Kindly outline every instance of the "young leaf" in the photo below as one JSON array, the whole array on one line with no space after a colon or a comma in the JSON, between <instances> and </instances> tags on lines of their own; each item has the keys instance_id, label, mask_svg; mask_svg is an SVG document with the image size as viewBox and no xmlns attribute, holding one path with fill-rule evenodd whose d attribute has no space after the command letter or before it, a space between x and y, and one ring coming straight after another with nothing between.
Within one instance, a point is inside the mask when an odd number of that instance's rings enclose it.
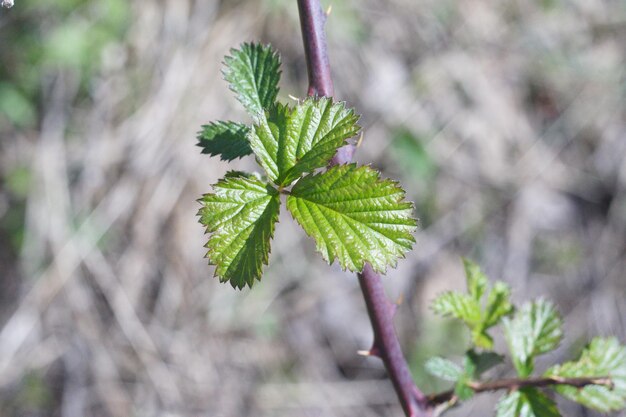
<instances>
[{"instance_id":1,"label":"young leaf","mask_svg":"<svg viewBox=\"0 0 626 417\"><path fill-rule=\"evenodd\" d=\"M555 403L552 400L535 388L522 388L522 389L511 392L503 397L499 402L496 409L496 417L561 417Z\"/></svg>"},{"instance_id":2,"label":"young leaf","mask_svg":"<svg viewBox=\"0 0 626 417\"><path fill-rule=\"evenodd\" d=\"M510 287L502 282L497 282L489 293L487 300L486 307L482 309L482 300L489 287L487 278L476 264L464 258L464 266L466 275L468 294L452 291L441 294L434 301L432 306L435 313L460 319L468 326L471 331L472 342L478 347L489 349L493 348L493 339L486 331L500 322L502 317L512 313L513 307L510 301Z\"/></svg>"},{"instance_id":3,"label":"young leaf","mask_svg":"<svg viewBox=\"0 0 626 417\"><path fill-rule=\"evenodd\" d=\"M230 87L237 95L238 100L242 103L248 113L255 119L274 105L278 91L278 83L280 79L280 57L269 45L265 46L260 44L244 43L239 50L231 49L231 55L225 58L224 78L230 83Z\"/></svg>"},{"instance_id":4,"label":"young leaf","mask_svg":"<svg viewBox=\"0 0 626 417\"><path fill-rule=\"evenodd\" d=\"M516 314L513 319L504 319L505 334L516 370L521 377L527 377L532 373L534 366L534 357L540 354L546 353L556 348L562 338L561 320L553 305L549 302L541 300L525 304Z\"/></svg>"},{"instance_id":5,"label":"young leaf","mask_svg":"<svg viewBox=\"0 0 626 417\"><path fill-rule=\"evenodd\" d=\"M484 317L484 325L486 329L497 324L501 318L513 313L513 306L510 301L510 295L511 291L509 286L502 282L496 282L488 297Z\"/></svg>"},{"instance_id":6,"label":"young leaf","mask_svg":"<svg viewBox=\"0 0 626 417\"><path fill-rule=\"evenodd\" d=\"M259 162L263 167L272 181L281 186L287 186L304 174L326 165L338 148L345 144L346 140L357 134L359 127L356 123L359 117L350 109L346 109L343 103L333 103L330 98L307 98L292 109L287 106L278 105L268 111L265 118L261 118L250 136L250 142Z\"/></svg>"},{"instance_id":7,"label":"young leaf","mask_svg":"<svg viewBox=\"0 0 626 417\"><path fill-rule=\"evenodd\" d=\"M436 297L432 304L433 311L438 314L445 317L451 317L459 319L463 321L471 327L477 325L480 321L481 313L479 304L469 295L453 291L449 291L441 294Z\"/></svg>"},{"instance_id":8,"label":"young leaf","mask_svg":"<svg viewBox=\"0 0 626 417\"><path fill-rule=\"evenodd\" d=\"M304 177L296 183L287 199L287 206L296 220L308 234L316 240L317 248L327 262L332 263L337 258L342 268L357 272L363 269L365 262L370 263L375 271L384 272L387 265L395 265L398 258L411 248L415 238L410 234L416 229L416 220L412 218L412 204L404 201L404 191L393 181L380 179L378 172L366 166L358 167L354 164L335 166L323 173Z\"/></svg>"},{"instance_id":9,"label":"young leaf","mask_svg":"<svg viewBox=\"0 0 626 417\"><path fill-rule=\"evenodd\" d=\"M568 378L585 377L594 377L601 378L610 377L613 387L598 385L587 385L581 389L565 385L558 385L555 390L562 395L585 406L603 412L616 411L626 406L626 347L619 344L615 338L595 338L582 353L578 361L568 362L561 365L557 365L547 370L545 376Z\"/></svg>"},{"instance_id":10,"label":"young leaf","mask_svg":"<svg viewBox=\"0 0 626 417\"><path fill-rule=\"evenodd\" d=\"M425 364L426 371L432 375L447 381L455 382L463 375L463 371L461 367L453 362L449 360L439 357L431 357Z\"/></svg>"},{"instance_id":11,"label":"young leaf","mask_svg":"<svg viewBox=\"0 0 626 417\"><path fill-rule=\"evenodd\" d=\"M466 279L468 291L471 297L478 303L480 303L482 297L488 285L488 279L480 269L478 265L473 262L469 260L464 258L463 262L466 275Z\"/></svg>"},{"instance_id":12,"label":"young leaf","mask_svg":"<svg viewBox=\"0 0 626 417\"><path fill-rule=\"evenodd\" d=\"M217 121L203 126L197 137L199 139L198 146L202 147L202 153L213 156L220 155L221 159L228 161L248 155L252 153L247 136L251 129L246 125L229 121Z\"/></svg>"},{"instance_id":13,"label":"young leaf","mask_svg":"<svg viewBox=\"0 0 626 417\"><path fill-rule=\"evenodd\" d=\"M209 249L207 255L210 264L216 265L215 275L219 277L221 282L229 281L233 287L241 289L246 285L252 286L255 279L260 280L263 264L267 265L270 248L270 240L273 235L275 224L278 218L280 201L278 192L254 176L239 172L231 172L213 187L214 194L206 194L199 201L203 206L199 212L201 223L206 226L206 231L212 233L205 247Z\"/></svg>"}]
</instances>

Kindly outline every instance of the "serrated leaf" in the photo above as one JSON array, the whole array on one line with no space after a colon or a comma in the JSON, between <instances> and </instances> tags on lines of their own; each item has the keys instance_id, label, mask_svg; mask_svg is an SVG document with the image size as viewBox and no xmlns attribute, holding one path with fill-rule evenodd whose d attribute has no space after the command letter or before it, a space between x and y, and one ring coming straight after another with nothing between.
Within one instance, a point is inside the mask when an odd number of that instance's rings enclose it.
<instances>
[{"instance_id":1,"label":"serrated leaf","mask_svg":"<svg viewBox=\"0 0 626 417\"><path fill-rule=\"evenodd\" d=\"M480 309L480 305L469 295L453 291L449 291L438 295L432 303L432 308L435 313L445 317L451 317L459 319L465 322L471 326L475 325L479 323L481 314Z\"/></svg>"},{"instance_id":2,"label":"serrated leaf","mask_svg":"<svg viewBox=\"0 0 626 417\"><path fill-rule=\"evenodd\" d=\"M428 360L425 364L425 370L432 375L447 381L456 382L463 374L463 370L460 366L449 360L439 357L433 357Z\"/></svg>"},{"instance_id":3,"label":"serrated leaf","mask_svg":"<svg viewBox=\"0 0 626 417\"><path fill-rule=\"evenodd\" d=\"M496 409L496 417L559 417L560 415L555 403L544 394L535 388L524 388L511 392L503 397L498 403Z\"/></svg>"},{"instance_id":4,"label":"serrated leaf","mask_svg":"<svg viewBox=\"0 0 626 417\"><path fill-rule=\"evenodd\" d=\"M469 295L478 303L479 303L488 285L487 277L483 273L478 265L468 259L464 258L463 261Z\"/></svg>"},{"instance_id":5,"label":"serrated leaf","mask_svg":"<svg viewBox=\"0 0 626 417\"><path fill-rule=\"evenodd\" d=\"M459 319L467 325L471 331L472 342L475 346L487 349L493 349L493 339L486 330L499 323L502 317L512 313L513 307L510 301L510 288L504 283L498 281L490 291L487 278L481 270L478 265L464 258L463 260L467 284L468 294L452 291L441 294L434 301L432 305L433 310L438 314ZM488 292L486 307L482 307L484 295Z\"/></svg>"},{"instance_id":6,"label":"serrated leaf","mask_svg":"<svg viewBox=\"0 0 626 417\"><path fill-rule=\"evenodd\" d=\"M546 371L545 376L568 378L577 378L581 377L600 378L610 377L613 387L601 385L588 385L582 388L565 385L557 385L555 390L562 395L574 401L602 412L615 411L626 407L626 347L622 345L614 338L594 338L588 347L584 349L579 360L554 366Z\"/></svg>"},{"instance_id":7,"label":"serrated leaf","mask_svg":"<svg viewBox=\"0 0 626 417\"><path fill-rule=\"evenodd\" d=\"M202 147L202 153L213 156L220 155L221 159L229 161L238 158L251 154L252 150L249 143L247 135L249 134L250 128L244 124L228 121L218 121L202 126L202 131L198 133L198 146Z\"/></svg>"},{"instance_id":8,"label":"serrated leaf","mask_svg":"<svg viewBox=\"0 0 626 417\"><path fill-rule=\"evenodd\" d=\"M273 182L281 186L287 186L304 174L326 165L339 147L345 144L346 140L357 134L359 127L356 123L359 117L350 109L346 109L344 103L335 103L329 98L307 98L293 108L281 105L277 105L266 113L266 117L260 119L254 127L250 137L251 146L259 162Z\"/></svg>"},{"instance_id":9,"label":"serrated leaf","mask_svg":"<svg viewBox=\"0 0 626 417\"><path fill-rule=\"evenodd\" d=\"M534 366L534 357L540 354L546 353L556 348L562 339L562 322L552 303L542 300L538 300L526 304L518 311L512 319L504 319L505 334L516 370L521 377L527 377L532 373Z\"/></svg>"},{"instance_id":10,"label":"serrated leaf","mask_svg":"<svg viewBox=\"0 0 626 417\"><path fill-rule=\"evenodd\" d=\"M316 242L318 250L327 262L332 263L337 258L342 268L357 272L362 270L365 262L369 262L375 271L384 272L388 264L395 266L397 259L410 249L414 241L412 233L416 228L416 220L412 218L412 204L404 200L404 192L393 180L380 180L378 172L366 166L358 167L354 164L330 167L325 173L305 176L296 183L287 199L287 206L295 219Z\"/></svg>"},{"instance_id":11,"label":"serrated leaf","mask_svg":"<svg viewBox=\"0 0 626 417\"><path fill-rule=\"evenodd\" d=\"M251 287L255 280L260 280L263 264L267 265L270 248L270 240L273 235L275 224L278 218L280 201L278 192L255 176L239 172L230 172L226 177L213 186L214 194L205 194L199 201L204 206L199 210L200 221L211 235L206 246L209 250L207 256L209 263L216 266L215 274L222 282L229 281L233 287L240 289L247 285Z\"/></svg>"},{"instance_id":12,"label":"serrated leaf","mask_svg":"<svg viewBox=\"0 0 626 417\"><path fill-rule=\"evenodd\" d=\"M511 291L509 286L502 282L496 282L489 294L484 315L484 324L486 329L497 324L501 318L505 317L513 312L513 306L510 301L510 295Z\"/></svg>"},{"instance_id":13,"label":"serrated leaf","mask_svg":"<svg viewBox=\"0 0 626 417\"><path fill-rule=\"evenodd\" d=\"M225 58L224 78L230 83L230 88L237 94L237 98L242 104L250 115L256 120L264 111L274 106L278 91L278 83L280 79L280 57L271 46L252 43L243 43L240 49L231 49L231 55Z\"/></svg>"}]
</instances>

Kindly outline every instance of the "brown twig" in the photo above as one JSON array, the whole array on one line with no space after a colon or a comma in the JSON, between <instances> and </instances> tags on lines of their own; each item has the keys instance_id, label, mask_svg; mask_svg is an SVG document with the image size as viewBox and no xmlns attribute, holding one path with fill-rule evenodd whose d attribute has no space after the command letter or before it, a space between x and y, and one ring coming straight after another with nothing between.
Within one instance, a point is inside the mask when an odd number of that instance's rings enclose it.
<instances>
[{"instance_id":1,"label":"brown twig","mask_svg":"<svg viewBox=\"0 0 626 417\"><path fill-rule=\"evenodd\" d=\"M432 413L427 398L417 387L412 378L393 325L393 313L396 307L390 303L386 297L380 276L374 272L370 265L366 265L358 277L372 325L374 336L373 348L365 353L380 357L383 361L403 409L407 417L429 417ZM324 26L327 16L322 10L318 0L298 0L298 4L309 78L308 95L333 96L333 86L327 53ZM354 145L348 145L339 149L330 165L350 163L354 152Z\"/></svg>"},{"instance_id":2,"label":"brown twig","mask_svg":"<svg viewBox=\"0 0 626 417\"><path fill-rule=\"evenodd\" d=\"M586 377L572 378L550 377L534 377L536 378L518 379L513 378L482 382L472 382L467 385L476 393L503 390L514 391L526 387L545 387L557 385L568 385L578 388L582 388L588 385L600 385L612 388L613 383L610 377ZM454 390L451 390L429 396L427 401L433 406L446 403L455 400Z\"/></svg>"}]
</instances>

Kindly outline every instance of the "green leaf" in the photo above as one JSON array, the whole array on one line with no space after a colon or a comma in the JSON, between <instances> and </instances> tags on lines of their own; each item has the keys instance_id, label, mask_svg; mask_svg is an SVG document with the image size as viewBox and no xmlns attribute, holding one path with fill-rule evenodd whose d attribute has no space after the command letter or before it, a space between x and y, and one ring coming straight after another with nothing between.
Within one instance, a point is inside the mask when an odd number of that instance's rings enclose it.
<instances>
[{"instance_id":1,"label":"green leaf","mask_svg":"<svg viewBox=\"0 0 626 417\"><path fill-rule=\"evenodd\" d=\"M366 166L358 167L354 164L335 166L324 173L306 176L297 182L287 199L287 206L296 220L316 242L318 250L329 264L337 258L342 268L357 272L363 269L365 262L370 263L375 271L384 272L387 265L395 265L398 258L411 248L414 239L411 233L416 229L416 220L412 218L412 204L404 201L404 192L393 180L380 180L378 172Z\"/></svg>"},{"instance_id":2,"label":"green leaf","mask_svg":"<svg viewBox=\"0 0 626 417\"><path fill-rule=\"evenodd\" d=\"M250 142L260 164L265 170L272 181L281 186L287 186L304 174L326 165L339 147L345 144L347 140L358 133L359 127L356 123L359 117L350 109L346 109L344 103L333 103L331 98L308 98L292 108L278 104L266 113L266 117L259 120L250 136Z\"/></svg>"},{"instance_id":3,"label":"green leaf","mask_svg":"<svg viewBox=\"0 0 626 417\"><path fill-rule=\"evenodd\" d=\"M497 365L503 362L504 356L498 354L494 352L489 351L485 352L476 352L473 348L466 353L466 360L470 361L473 365L474 371L472 377L477 379L485 372Z\"/></svg>"},{"instance_id":4,"label":"green leaf","mask_svg":"<svg viewBox=\"0 0 626 417\"><path fill-rule=\"evenodd\" d=\"M474 396L474 390L471 388L470 383L473 382L477 369L476 365L467 354L463 361L463 373L456 383L454 391L456 396L462 401L468 400Z\"/></svg>"},{"instance_id":5,"label":"green leaf","mask_svg":"<svg viewBox=\"0 0 626 417\"><path fill-rule=\"evenodd\" d=\"M436 297L432 304L433 311L438 314L445 317L451 317L459 319L472 326L478 324L481 316L480 305L469 295L453 291L449 291L441 294Z\"/></svg>"},{"instance_id":6,"label":"green leaf","mask_svg":"<svg viewBox=\"0 0 626 417\"><path fill-rule=\"evenodd\" d=\"M241 289L246 285L252 286L255 279L260 280L263 264L267 265L271 239L273 235L275 224L278 218L280 201L278 191L252 175L239 172L229 172L226 177L213 186L214 194L206 194L199 200L203 207L199 210L200 221L211 235L206 246L209 250L207 256L209 263L216 266L215 275L219 277L221 282L229 281L233 287Z\"/></svg>"},{"instance_id":7,"label":"green leaf","mask_svg":"<svg viewBox=\"0 0 626 417\"><path fill-rule=\"evenodd\" d=\"M217 121L203 126L197 137L199 139L198 146L202 147L202 153L213 156L220 155L221 159L228 161L248 155L252 153L247 136L249 134L250 128L246 125L229 121Z\"/></svg>"},{"instance_id":8,"label":"green leaf","mask_svg":"<svg viewBox=\"0 0 626 417\"><path fill-rule=\"evenodd\" d=\"M510 295L511 291L509 286L502 282L496 282L488 297L484 317L484 324L486 328L492 327L498 323L500 319L512 313L514 308L510 301Z\"/></svg>"},{"instance_id":9,"label":"green leaf","mask_svg":"<svg viewBox=\"0 0 626 417\"><path fill-rule=\"evenodd\" d=\"M463 375L463 371L461 367L453 362L449 360L439 357L433 357L428 360L425 364L426 370L432 375L447 381L455 382Z\"/></svg>"},{"instance_id":10,"label":"green leaf","mask_svg":"<svg viewBox=\"0 0 626 417\"><path fill-rule=\"evenodd\" d=\"M460 401L464 401L468 400L474 396L474 390L468 385L469 379L464 377L464 378L459 379L455 385L454 392Z\"/></svg>"},{"instance_id":11,"label":"green leaf","mask_svg":"<svg viewBox=\"0 0 626 417\"><path fill-rule=\"evenodd\" d=\"M479 304L482 296L487 288L488 284L487 278L481 270L479 266L473 262L468 259L464 258L463 261L465 271L468 291L471 297Z\"/></svg>"},{"instance_id":12,"label":"green leaf","mask_svg":"<svg viewBox=\"0 0 626 417\"><path fill-rule=\"evenodd\" d=\"M231 49L231 55L225 58L224 78L230 83L230 87L237 95L238 100L242 103L248 113L255 119L273 106L276 100L278 89L278 83L280 79L280 57L271 46L251 43L243 43L240 49Z\"/></svg>"},{"instance_id":13,"label":"green leaf","mask_svg":"<svg viewBox=\"0 0 626 417\"><path fill-rule=\"evenodd\" d=\"M544 394L535 388L522 388L522 389L514 391L502 397L496 408L496 417L560 417L560 414L554 402Z\"/></svg>"},{"instance_id":14,"label":"green leaf","mask_svg":"<svg viewBox=\"0 0 626 417\"><path fill-rule=\"evenodd\" d=\"M551 303L543 300L538 300L526 304L517 312L513 319L504 318L505 334L516 370L521 377L527 377L532 373L534 366L534 356L549 352L557 347L563 336L561 327L562 323L557 311Z\"/></svg>"},{"instance_id":15,"label":"green leaf","mask_svg":"<svg viewBox=\"0 0 626 417\"><path fill-rule=\"evenodd\" d=\"M602 412L615 411L626 407L626 347L622 345L614 338L595 338L582 353L579 360L557 365L547 370L545 376L571 378L585 377L600 378L610 377L613 387L601 385L588 385L581 389L566 385L558 385L555 390L562 395L574 401Z\"/></svg>"},{"instance_id":16,"label":"green leaf","mask_svg":"<svg viewBox=\"0 0 626 417\"><path fill-rule=\"evenodd\" d=\"M503 317L512 313L513 307L510 301L510 286L498 281L490 291L487 278L481 270L478 265L464 258L463 260L467 283L468 294L452 291L441 294L434 301L432 306L435 313L445 316L453 317L461 320L470 328L473 345L486 349L493 349L493 339L486 331L497 324ZM485 294L489 290L485 309L482 308L483 299Z\"/></svg>"}]
</instances>

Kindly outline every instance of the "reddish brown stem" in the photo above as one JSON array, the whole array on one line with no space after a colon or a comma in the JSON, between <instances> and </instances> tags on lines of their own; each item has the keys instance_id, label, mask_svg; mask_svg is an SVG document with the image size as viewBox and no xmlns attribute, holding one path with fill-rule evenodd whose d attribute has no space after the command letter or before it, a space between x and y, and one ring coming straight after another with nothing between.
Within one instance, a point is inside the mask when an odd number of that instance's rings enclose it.
<instances>
[{"instance_id":1,"label":"reddish brown stem","mask_svg":"<svg viewBox=\"0 0 626 417\"><path fill-rule=\"evenodd\" d=\"M393 315L395 308L387 299L380 276L374 272L370 265L366 264L362 272L358 275L359 281L373 328L374 336L374 342L370 353L380 357L383 361L406 416L414 417L431 415L427 406L428 402L426 396L418 389L413 380L399 343L393 323Z\"/></svg>"},{"instance_id":2,"label":"reddish brown stem","mask_svg":"<svg viewBox=\"0 0 626 417\"><path fill-rule=\"evenodd\" d=\"M393 325L393 308L387 298L379 275L374 272L370 265L366 265L358 277L372 325L374 336L374 343L370 353L380 357L383 361L405 414L408 417L426 417L431 415L431 410L428 406L428 399L417 387L412 378ZM308 95L327 96L333 96L333 87L327 53L324 26L327 16L322 10L318 0L298 0L298 4L309 78ZM348 145L340 148L330 165L350 163L354 152L354 145Z\"/></svg>"},{"instance_id":3,"label":"reddish brown stem","mask_svg":"<svg viewBox=\"0 0 626 417\"><path fill-rule=\"evenodd\" d=\"M535 378L519 379L513 378L482 382L473 382L467 385L476 393L501 390L512 391L526 387L545 387L557 385L568 385L578 388L582 388L588 385L603 385L612 388L613 384L610 377L586 377L572 378L550 377L533 377ZM447 391L427 397L429 403L433 406L451 401L455 398L454 391Z\"/></svg>"},{"instance_id":4,"label":"reddish brown stem","mask_svg":"<svg viewBox=\"0 0 626 417\"><path fill-rule=\"evenodd\" d=\"M333 84L330 71L330 67L328 58L324 26L327 16L322 9L318 0L316 1L298 0L298 4L302 34L303 38L309 81L308 96L323 96L332 97L334 94Z\"/></svg>"}]
</instances>

